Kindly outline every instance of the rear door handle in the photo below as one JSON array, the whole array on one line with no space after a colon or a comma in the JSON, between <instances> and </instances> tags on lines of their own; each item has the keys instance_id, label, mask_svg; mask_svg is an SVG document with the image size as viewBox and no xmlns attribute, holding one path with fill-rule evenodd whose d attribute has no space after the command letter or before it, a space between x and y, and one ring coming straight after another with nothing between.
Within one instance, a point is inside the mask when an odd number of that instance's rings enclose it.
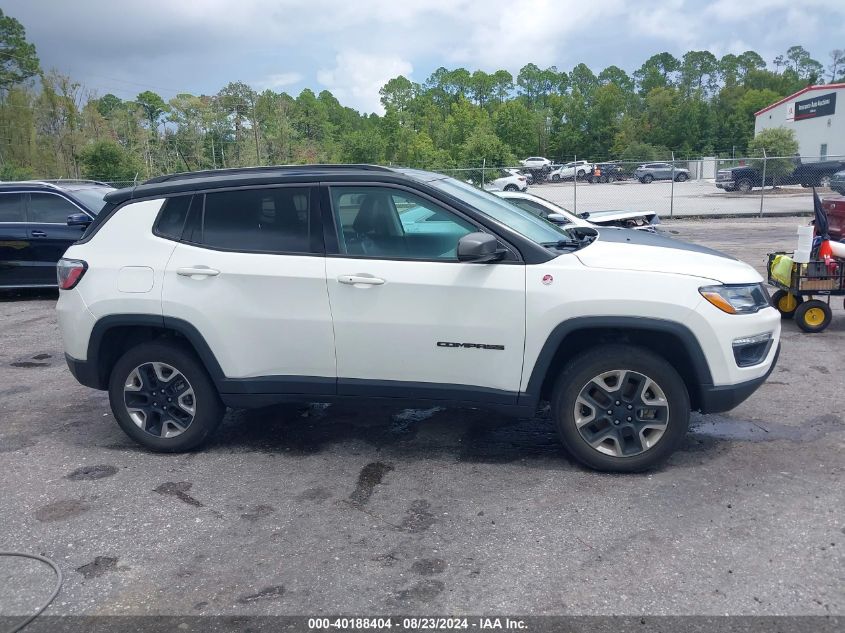
<instances>
[{"instance_id":1,"label":"rear door handle","mask_svg":"<svg viewBox=\"0 0 845 633\"><path fill-rule=\"evenodd\" d=\"M369 276L355 275L340 275L337 279L339 283L350 285L383 285L386 281L383 279Z\"/></svg>"},{"instance_id":2,"label":"rear door handle","mask_svg":"<svg viewBox=\"0 0 845 633\"><path fill-rule=\"evenodd\" d=\"M204 266L197 266L193 267L185 267L176 269L177 275L189 277L200 276L216 276L220 274L220 271Z\"/></svg>"},{"instance_id":3,"label":"rear door handle","mask_svg":"<svg viewBox=\"0 0 845 633\"><path fill-rule=\"evenodd\" d=\"M47 236L46 232L39 230L32 230L31 233L32 237L47 237Z\"/></svg>"}]
</instances>

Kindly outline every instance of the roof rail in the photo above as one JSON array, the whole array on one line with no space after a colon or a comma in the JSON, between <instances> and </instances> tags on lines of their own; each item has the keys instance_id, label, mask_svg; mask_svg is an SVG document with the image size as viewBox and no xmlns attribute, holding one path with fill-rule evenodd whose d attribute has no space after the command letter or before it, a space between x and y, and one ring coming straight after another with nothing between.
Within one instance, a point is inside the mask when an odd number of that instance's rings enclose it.
<instances>
[{"instance_id":1,"label":"roof rail","mask_svg":"<svg viewBox=\"0 0 845 633\"><path fill-rule=\"evenodd\" d=\"M38 182L42 182L52 184L91 184L103 186L112 186L106 182L88 179L45 179Z\"/></svg>"},{"instance_id":2,"label":"roof rail","mask_svg":"<svg viewBox=\"0 0 845 633\"><path fill-rule=\"evenodd\" d=\"M182 172L153 177L139 184L151 184L183 179L200 178L218 175L224 175L247 174L257 172L275 171L318 170L344 170L355 169L377 171L391 171L389 167L367 164L306 164L302 165L291 165L257 166L228 168L204 170L189 172Z\"/></svg>"}]
</instances>

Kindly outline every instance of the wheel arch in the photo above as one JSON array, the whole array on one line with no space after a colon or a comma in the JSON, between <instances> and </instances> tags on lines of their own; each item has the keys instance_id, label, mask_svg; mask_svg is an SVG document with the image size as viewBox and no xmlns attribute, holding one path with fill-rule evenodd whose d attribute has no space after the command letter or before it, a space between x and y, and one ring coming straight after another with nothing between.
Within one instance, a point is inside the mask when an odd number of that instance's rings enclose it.
<instances>
[{"instance_id":1,"label":"wheel arch","mask_svg":"<svg viewBox=\"0 0 845 633\"><path fill-rule=\"evenodd\" d=\"M522 395L528 404L535 404L548 397L555 378L566 364L582 352L595 346L610 343L621 343L641 346L660 354L677 370L688 389L692 410L700 408L703 388L712 384L712 378L708 364L700 345L692 331L684 325L673 321L641 317L578 317L561 323L550 333L539 354L530 375L526 390Z\"/></svg>"},{"instance_id":2,"label":"wheel arch","mask_svg":"<svg viewBox=\"0 0 845 633\"><path fill-rule=\"evenodd\" d=\"M188 347L197 357L205 368L214 383L219 386L224 376L220 365L204 338L196 328L186 321L176 318L145 314L132 314L130 315L112 315L100 318L94 325L89 340L87 355L87 362L92 369L89 386L99 389L107 389L111 370L121 355L127 350L136 345L144 342L165 339L175 339L182 345Z\"/></svg>"}]
</instances>

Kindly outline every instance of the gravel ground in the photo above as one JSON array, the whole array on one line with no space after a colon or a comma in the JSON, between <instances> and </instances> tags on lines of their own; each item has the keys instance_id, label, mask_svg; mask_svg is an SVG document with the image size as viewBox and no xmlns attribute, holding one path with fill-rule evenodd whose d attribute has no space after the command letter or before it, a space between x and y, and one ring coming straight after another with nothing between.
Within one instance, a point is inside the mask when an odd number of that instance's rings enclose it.
<instances>
[{"instance_id":1,"label":"gravel ground","mask_svg":"<svg viewBox=\"0 0 845 633\"><path fill-rule=\"evenodd\" d=\"M309 405L230 413L215 442L205 451L183 455L155 455L137 448L113 423L105 394L78 386L64 365L54 310L55 294L29 294L5 296L0 304L0 549L42 553L57 561L66 576L62 592L48 613L61 615L190 614L556 614L845 615L845 433L843 385L845 329L841 299L836 301L832 326L822 335L803 335L792 322L785 325L781 361L768 382L746 402L726 415L696 416L685 446L659 471L630 477L599 474L580 468L562 450L547 418L514 420L477 410ZM727 251L763 269L764 253L793 246L797 218L665 222L666 232ZM0 615L25 614L51 591L51 571L35 563L0 559Z\"/></svg>"}]
</instances>

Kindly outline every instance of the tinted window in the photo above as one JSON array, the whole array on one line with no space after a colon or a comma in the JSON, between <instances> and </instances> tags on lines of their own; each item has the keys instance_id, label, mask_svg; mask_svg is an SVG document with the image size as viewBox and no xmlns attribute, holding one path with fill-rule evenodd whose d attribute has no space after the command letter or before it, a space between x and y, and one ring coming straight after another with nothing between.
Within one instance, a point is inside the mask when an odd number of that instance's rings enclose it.
<instances>
[{"instance_id":1,"label":"tinted window","mask_svg":"<svg viewBox=\"0 0 845 633\"><path fill-rule=\"evenodd\" d=\"M155 232L160 236L176 240L181 239L183 229L190 205L192 200L192 196L180 196L166 199L157 221L155 228ZM201 200L201 195L196 197Z\"/></svg>"},{"instance_id":2,"label":"tinted window","mask_svg":"<svg viewBox=\"0 0 845 633\"><path fill-rule=\"evenodd\" d=\"M24 208L22 202L23 195L19 194L13 194L0 194L0 222L25 222Z\"/></svg>"},{"instance_id":3,"label":"tinted window","mask_svg":"<svg viewBox=\"0 0 845 633\"><path fill-rule=\"evenodd\" d=\"M518 198L506 198L510 203L531 213L540 217L547 218L549 211L539 204L531 200Z\"/></svg>"},{"instance_id":4,"label":"tinted window","mask_svg":"<svg viewBox=\"0 0 845 633\"><path fill-rule=\"evenodd\" d=\"M472 224L431 202L406 191L380 187L331 187L332 204L336 225L340 227L339 244L342 253L359 256L407 259L436 260L457 260L456 251L460 237L477 230Z\"/></svg>"},{"instance_id":5,"label":"tinted window","mask_svg":"<svg viewBox=\"0 0 845 633\"><path fill-rule=\"evenodd\" d=\"M116 189L109 187L92 187L88 188L74 189L70 190L71 195L77 198L90 211L95 214L99 213L105 205L104 195Z\"/></svg>"},{"instance_id":6,"label":"tinted window","mask_svg":"<svg viewBox=\"0 0 845 633\"><path fill-rule=\"evenodd\" d=\"M81 210L63 197L54 194L30 193L29 216L29 221L35 223L57 223L66 224L68 216L77 213L81 213Z\"/></svg>"},{"instance_id":7,"label":"tinted window","mask_svg":"<svg viewBox=\"0 0 845 633\"><path fill-rule=\"evenodd\" d=\"M310 235L310 219L309 188L290 188L243 190L206 194L202 226L202 244L217 248L242 251L277 252L311 252Z\"/></svg>"}]
</instances>

